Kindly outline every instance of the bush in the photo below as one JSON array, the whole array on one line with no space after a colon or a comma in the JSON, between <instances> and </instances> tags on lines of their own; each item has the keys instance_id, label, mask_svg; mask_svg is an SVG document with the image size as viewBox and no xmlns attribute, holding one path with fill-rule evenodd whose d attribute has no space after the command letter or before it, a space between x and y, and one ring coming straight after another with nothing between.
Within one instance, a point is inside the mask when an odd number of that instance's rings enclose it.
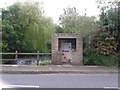
<instances>
[{"instance_id":1,"label":"bush","mask_svg":"<svg viewBox=\"0 0 120 90\"><path fill-rule=\"evenodd\" d=\"M117 59L116 61L116 56L114 55L109 56L97 55L93 54L89 54L89 55L84 56L83 60L85 61L83 61L84 65L93 65L106 66L113 67L114 66L118 66Z\"/></svg>"},{"instance_id":2,"label":"bush","mask_svg":"<svg viewBox=\"0 0 120 90\"><path fill-rule=\"evenodd\" d=\"M86 55L88 56L84 56L83 61L84 65L95 65L94 61L95 59L95 55Z\"/></svg>"},{"instance_id":3,"label":"bush","mask_svg":"<svg viewBox=\"0 0 120 90\"><path fill-rule=\"evenodd\" d=\"M117 52L116 59L118 63L118 67L120 68L120 51L118 54Z\"/></svg>"}]
</instances>

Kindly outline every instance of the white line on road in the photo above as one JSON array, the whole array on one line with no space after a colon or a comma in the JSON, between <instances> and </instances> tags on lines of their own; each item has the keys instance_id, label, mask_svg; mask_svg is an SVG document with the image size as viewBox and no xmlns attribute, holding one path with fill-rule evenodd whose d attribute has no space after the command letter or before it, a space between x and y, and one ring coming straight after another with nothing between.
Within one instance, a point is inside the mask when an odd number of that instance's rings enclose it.
<instances>
[{"instance_id":1,"label":"white line on road","mask_svg":"<svg viewBox=\"0 0 120 90\"><path fill-rule=\"evenodd\" d=\"M6 85L9 87L14 87L15 88L20 87L25 88L23 87L28 88L39 88L39 86L33 86L29 85L31 86L27 85Z\"/></svg>"},{"instance_id":2,"label":"white line on road","mask_svg":"<svg viewBox=\"0 0 120 90\"><path fill-rule=\"evenodd\" d=\"M120 88L118 87L104 87L104 89L116 89L120 90Z\"/></svg>"}]
</instances>

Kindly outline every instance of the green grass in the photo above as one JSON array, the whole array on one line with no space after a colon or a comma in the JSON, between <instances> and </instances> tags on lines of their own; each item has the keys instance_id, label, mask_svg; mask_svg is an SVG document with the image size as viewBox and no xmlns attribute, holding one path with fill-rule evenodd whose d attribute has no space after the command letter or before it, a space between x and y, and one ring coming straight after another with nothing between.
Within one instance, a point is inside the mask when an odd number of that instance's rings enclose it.
<instances>
[{"instance_id":1,"label":"green grass","mask_svg":"<svg viewBox=\"0 0 120 90\"><path fill-rule=\"evenodd\" d=\"M41 62L37 65L45 66L46 65L52 65L52 63L50 62Z\"/></svg>"}]
</instances>

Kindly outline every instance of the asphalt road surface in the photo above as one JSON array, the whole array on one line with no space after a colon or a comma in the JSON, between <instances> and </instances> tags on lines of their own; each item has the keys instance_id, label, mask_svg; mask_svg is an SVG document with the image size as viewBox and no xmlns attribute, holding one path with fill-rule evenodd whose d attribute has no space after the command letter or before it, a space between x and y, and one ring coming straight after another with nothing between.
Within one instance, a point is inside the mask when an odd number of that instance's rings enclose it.
<instances>
[{"instance_id":1,"label":"asphalt road surface","mask_svg":"<svg viewBox=\"0 0 120 90\"><path fill-rule=\"evenodd\" d=\"M2 77L2 81L3 85L4 83L11 87L15 87L20 88L18 87L27 88L110 88L108 87L113 88L117 88L118 86L118 75L113 74L109 75L105 74L107 75L93 75L89 74L91 75L83 74L84 75L78 74L22 74L24 75L18 74L3 74Z\"/></svg>"}]
</instances>

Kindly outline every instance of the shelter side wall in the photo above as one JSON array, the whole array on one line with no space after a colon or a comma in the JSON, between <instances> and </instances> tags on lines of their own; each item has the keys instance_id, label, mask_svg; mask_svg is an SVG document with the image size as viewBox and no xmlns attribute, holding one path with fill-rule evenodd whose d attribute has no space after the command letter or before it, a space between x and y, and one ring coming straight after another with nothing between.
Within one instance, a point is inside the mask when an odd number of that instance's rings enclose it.
<instances>
[{"instance_id":1,"label":"shelter side wall","mask_svg":"<svg viewBox=\"0 0 120 90\"><path fill-rule=\"evenodd\" d=\"M77 49L76 47L76 52L72 52L72 64L79 65L83 65L83 39L80 37L76 39L76 45Z\"/></svg>"},{"instance_id":2,"label":"shelter side wall","mask_svg":"<svg viewBox=\"0 0 120 90\"><path fill-rule=\"evenodd\" d=\"M57 35L53 35L52 40L52 63L55 64L61 64L61 56L58 50L58 39Z\"/></svg>"}]
</instances>

